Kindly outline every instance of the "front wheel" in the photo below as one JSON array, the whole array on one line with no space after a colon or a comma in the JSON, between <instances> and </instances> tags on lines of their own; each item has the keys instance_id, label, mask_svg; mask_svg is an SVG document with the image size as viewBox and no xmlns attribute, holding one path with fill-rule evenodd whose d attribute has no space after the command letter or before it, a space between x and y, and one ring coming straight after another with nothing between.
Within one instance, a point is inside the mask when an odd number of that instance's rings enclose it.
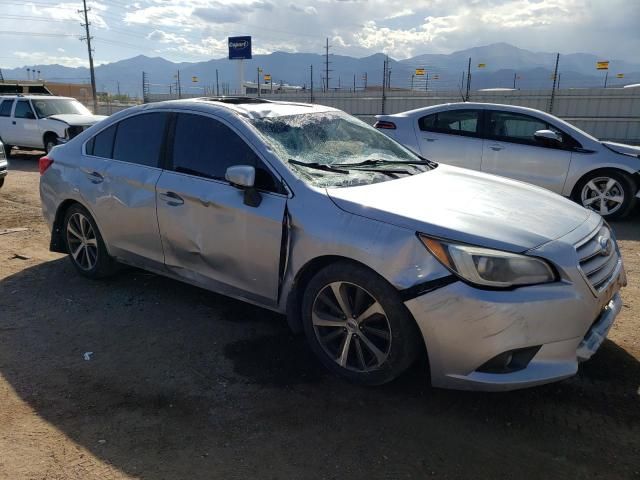
<instances>
[{"instance_id":1,"label":"front wheel","mask_svg":"<svg viewBox=\"0 0 640 480\"><path fill-rule=\"evenodd\" d=\"M116 261L108 254L101 235L95 222L87 210L78 204L70 206L66 214L64 224L65 237L70 260L74 266L83 276L94 279L101 278L111 275L116 271Z\"/></svg>"},{"instance_id":2,"label":"front wheel","mask_svg":"<svg viewBox=\"0 0 640 480\"><path fill-rule=\"evenodd\" d=\"M411 365L419 352L420 334L416 324L399 297L398 292L381 277L364 267L349 263L336 263L326 267L315 275L309 283L303 297L302 314L304 330L309 344L322 363L330 370L354 383L368 385L379 385L393 380Z\"/></svg>"},{"instance_id":3,"label":"front wheel","mask_svg":"<svg viewBox=\"0 0 640 480\"><path fill-rule=\"evenodd\" d=\"M45 140L45 150L46 154L49 154L54 147L58 144L56 139L52 136L48 136Z\"/></svg>"},{"instance_id":4,"label":"front wheel","mask_svg":"<svg viewBox=\"0 0 640 480\"><path fill-rule=\"evenodd\" d=\"M614 219L624 217L631 209L635 201L635 191L633 179L624 173L615 171L602 171L589 174L579 182L574 192L574 200L583 206L596 212L606 219Z\"/></svg>"}]
</instances>

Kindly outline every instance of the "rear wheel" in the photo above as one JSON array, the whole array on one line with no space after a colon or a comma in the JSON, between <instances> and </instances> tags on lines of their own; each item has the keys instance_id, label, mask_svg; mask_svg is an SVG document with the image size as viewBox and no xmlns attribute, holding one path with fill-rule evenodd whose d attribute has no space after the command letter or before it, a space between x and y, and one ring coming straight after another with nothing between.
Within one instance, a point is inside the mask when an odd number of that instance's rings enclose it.
<instances>
[{"instance_id":1,"label":"rear wheel","mask_svg":"<svg viewBox=\"0 0 640 480\"><path fill-rule=\"evenodd\" d=\"M576 187L573 197L581 205L598 213L605 218L610 219L620 218L624 216L629 212L633 205L635 192L633 179L623 172L611 171L606 171L594 172L584 177Z\"/></svg>"},{"instance_id":2,"label":"rear wheel","mask_svg":"<svg viewBox=\"0 0 640 480\"><path fill-rule=\"evenodd\" d=\"M113 274L116 270L116 262L108 253L96 224L87 210L78 204L74 204L68 209L65 216L64 226L65 238L70 260L79 273L89 278L102 278Z\"/></svg>"},{"instance_id":3,"label":"rear wheel","mask_svg":"<svg viewBox=\"0 0 640 480\"><path fill-rule=\"evenodd\" d=\"M377 274L357 264L339 263L327 266L315 275L308 285L303 298L302 314L305 333L313 351L329 370L355 383L369 385L383 384L396 378L413 363L419 350L420 340L418 328L400 299L396 290Z\"/></svg>"}]
</instances>

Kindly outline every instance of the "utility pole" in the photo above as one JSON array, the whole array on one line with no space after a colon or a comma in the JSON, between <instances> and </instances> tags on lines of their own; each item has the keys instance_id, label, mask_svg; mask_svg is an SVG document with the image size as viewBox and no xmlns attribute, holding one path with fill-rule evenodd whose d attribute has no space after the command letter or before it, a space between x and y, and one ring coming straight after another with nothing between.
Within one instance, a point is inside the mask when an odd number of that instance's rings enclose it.
<instances>
[{"instance_id":1,"label":"utility pole","mask_svg":"<svg viewBox=\"0 0 640 480\"><path fill-rule=\"evenodd\" d=\"M329 71L330 73L329 66L330 62L329 61L329 50L330 46L328 42L328 38L326 38L325 55L325 72L326 90L328 93L329 89Z\"/></svg>"},{"instance_id":2,"label":"utility pole","mask_svg":"<svg viewBox=\"0 0 640 480\"><path fill-rule=\"evenodd\" d=\"M216 96L218 96L220 95L219 90L219 82L218 69L216 69Z\"/></svg>"},{"instance_id":3,"label":"utility pole","mask_svg":"<svg viewBox=\"0 0 640 480\"><path fill-rule=\"evenodd\" d=\"M514 72L513 81L513 88L515 91L516 87L516 82L517 76L517 72Z\"/></svg>"},{"instance_id":4,"label":"utility pole","mask_svg":"<svg viewBox=\"0 0 640 480\"><path fill-rule=\"evenodd\" d=\"M367 87L368 75L366 71L364 74L364 89L366 92Z\"/></svg>"},{"instance_id":5,"label":"utility pole","mask_svg":"<svg viewBox=\"0 0 640 480\"><path fill-rule=\"evenodd\" d=\"M148 101L150 91L149 84L146 72L142 72L142 89L143 103L147 103Z\"/></svg>"},{"instance_id":6,"label":"utility pole","mask_svg":"<svg viewBox=\"0 0 640 480\"><path fill-rule=\"evenodd\" d=\"M414 79L415 75L413 73L411 76L411 91L413 91L414 87Z\"/></svg>"},{"instance_id":7,"label":"utility pole","mask_svg":"<svg viewBox=\"0 0 640 480\"><path fill-rule=\"evenodd\" d=\"M177 74L177 80L176 85L177 89L178 99L181 99L181 85L180 76L180 72L178 69Z\"/></svg>"},{"instance_id":8,"label":"utility pole","mask_svg":"<svg viewBox=\"0 0 640 480\"><path fill-rule=\"evenodd\" d=\"M385 90L387 79L387 59L385 58L383 65L383 72L382 93L382 101L381 112L384 116L385 112L386 94Z\"/></svg>"},{"instance_id":9,"label":"utility pole","mask_svg":"<svg viewBox=\"0 0 640 480\"><path fill-rule=\"evenodd\" d=\"M313 103L314 99L313 95L314 91L313 80L313 65L310 65L310 103Z\"/></svg>"},{"instance_id":10,"label":"utility pole","mask_svg":"<svg viewBox=\"0 0 640 480\"><path fill-rule=\"evenodd\" d=\"M95 76L93 58L93 53L91 45L91 39L94 38L90 36L90 32L89 28L90 24L88 20L88 11L91 9L87 9L86 0L83 0L83 10L78 10L78 13L83 13L85 23L80 25L85 27L86 36L80 39L87 41L89 62L91 82L92 94L93 100L94 114L98 114L97 101L97 97Z\"/></svg>"},{"instance_id":11,"label":"utility pole","mask_svg":"<svg viewBox=\"0 0 640 480\"><path fill-rule=\"evenodd\" d=\"M606 90L607 86L608 74L608 70L607 70L605 76L604 83L604 87Z\"/></svg>"},{"instance_id":12,"label":"utility pole","mask_svg":"<svg viewBox=\"0 0 640 480\"><path fill-rule=\"evenodd\" d=\"M425 92L429 91L428 90L429 73L427 72L425 72Z\"/></svg>"},{"instance_id":13,"label":"utility pole","mask_svg":"<svg viewBox=\"0 0 640 480\"><path fill-rule=\"evenodd\" d=\"M470 88L471 74L470 70L471 64L471 58L470 56L468 62L467 77L466 92L465 101L469 102L470 94Z\"/></svg>"},{"instance_id":14,"label":"utility pole","mask_svg":"<svg viewBox=\"0 0 640 480\"><path fill-rule=\"evenodd\" d=\"M553 77L553 83L551 95L549 105L549 113L553 113L553 107L556 88L558 77L559 53L557 53L554 72Z\"/></svg>"},{"instance_id":15,"label":"utility pole","mask_svg":"<svg viewBox=\"0 0 640 480\"><path fill-rule=\"evenodd\" d=\"M119 97L121 95L120 88L120 83L121 82L117 81L117 93Z\"/></svg>"}]
</instances>

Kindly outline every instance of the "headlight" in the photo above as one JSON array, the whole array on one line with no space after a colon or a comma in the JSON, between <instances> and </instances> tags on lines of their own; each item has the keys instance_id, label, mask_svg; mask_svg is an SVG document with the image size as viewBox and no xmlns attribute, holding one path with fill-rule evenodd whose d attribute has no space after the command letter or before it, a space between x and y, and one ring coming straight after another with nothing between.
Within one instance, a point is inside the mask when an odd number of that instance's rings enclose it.
<instances>
[{"instance_id":1,"label":"headlight","mask_svg":"<svg viewBox=\"0 0 640 480\"><path fill-rule=\"evenodd\" d=\"M420 239L427 249L446 267L464 280L476 285L503 288L552 282L556 280L555 270L544 260L524 255L461 244L450 243L419 235Z\"/></svg>"}]
</instances>

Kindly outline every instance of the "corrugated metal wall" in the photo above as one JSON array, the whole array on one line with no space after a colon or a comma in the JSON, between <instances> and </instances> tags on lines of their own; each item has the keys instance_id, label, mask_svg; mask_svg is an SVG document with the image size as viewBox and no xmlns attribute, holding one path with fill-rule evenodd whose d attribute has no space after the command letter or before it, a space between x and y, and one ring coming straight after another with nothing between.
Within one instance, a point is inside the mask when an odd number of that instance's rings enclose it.
<instances>
[{"instance_id":1,"label":"corrugated metal wall","mask_svg":"<svg viewBox=\"0 0 640 480\"><path fill-rule=\"evenodd\" d=\"M601 139L640 144L640 88L611 88L607 89L577 89L560 90L556 92L552 113ZM314 92L314 103L335 107L357 116L371 123L375 121L374 116L382 112L382 101L381 92L360 92L355 94L351 92L330 92L325 94ZM384 109L385 113L395 113L431 105L461 101L461 95L457 92L403 92L391 91L386 94ZM519 90L515 91L479 91L471 93L471 101L518 105L548 111L550 100L550 90ZM263 96L270 99L306 102L310 101L310 91L300 94L276 94Z\"/></svg>"}]
</instances>

